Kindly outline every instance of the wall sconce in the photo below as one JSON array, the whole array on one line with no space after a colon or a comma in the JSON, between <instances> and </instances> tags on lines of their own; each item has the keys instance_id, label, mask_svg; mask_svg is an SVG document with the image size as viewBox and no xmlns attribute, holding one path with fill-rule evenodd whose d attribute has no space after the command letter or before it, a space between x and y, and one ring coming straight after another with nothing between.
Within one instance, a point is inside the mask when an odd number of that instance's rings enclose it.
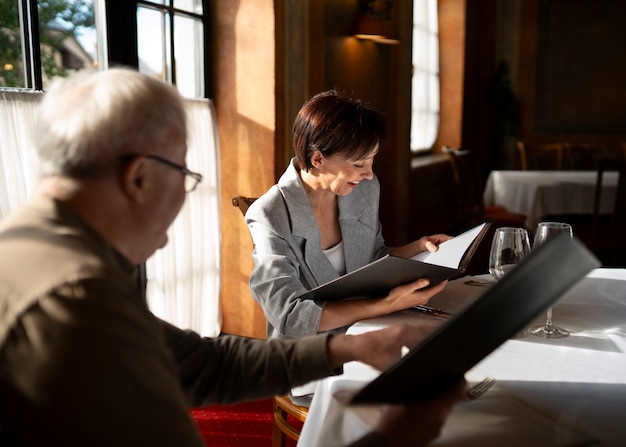
<instances>
[{"instance_id":1,"label":"wall sconce","mask_svg":"<svg viewBox=\"0 0 626 447\"><path fill-rule=\"evenodd\" d=\"M359 13L354 30L354 36L359 39L370 40L378 43L389 44L399 44L397 24L391 20L391 13L393 6L393 0L359 0Z\"/></svg>"}]
</instances>

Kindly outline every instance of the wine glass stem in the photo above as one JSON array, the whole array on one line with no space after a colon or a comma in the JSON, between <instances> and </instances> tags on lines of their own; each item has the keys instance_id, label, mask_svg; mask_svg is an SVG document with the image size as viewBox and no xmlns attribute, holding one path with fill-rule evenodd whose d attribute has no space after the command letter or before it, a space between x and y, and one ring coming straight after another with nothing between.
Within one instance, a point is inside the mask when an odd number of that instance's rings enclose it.
<instances>
[{"instance_id":1,"label":"wine glass stem","mask_svg":"<svg viewBox=\"0 0 626 447\"><path fill-rule=\"evenodd\" d=\"M551 328L552 326L552 307L550 307L547 310L546 328Z\"/></svg>"}]
</instances>

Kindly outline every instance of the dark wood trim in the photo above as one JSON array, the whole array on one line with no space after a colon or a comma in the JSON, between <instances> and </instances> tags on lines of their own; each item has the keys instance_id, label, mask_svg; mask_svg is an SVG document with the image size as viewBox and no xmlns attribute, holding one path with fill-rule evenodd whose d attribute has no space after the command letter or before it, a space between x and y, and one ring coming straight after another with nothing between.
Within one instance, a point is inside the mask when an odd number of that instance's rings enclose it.
<instances>
[{"instance_id":1,"label":"dark wood trim","mask_svg":"<svg viewBox=\"0 0 626 447\"><path fill-rule=\"evenodd\" d=\"M134 0L106 0L106 15L108 59L108 63L110 67L118 65L130 67L138 68L137 30L136 13L138 1Z\"/></svg>"},{"instance_id":2,"label":"dark wood trim","mask_svg":"<svg viewBox=\"0 0 626 447\"><path fill-rule=\"evenodd\" d=\"M302 104L323 85L324 67L323 63L324 29L322 25L324 18L324 2L313 0L277 0L275 3L276 45L276 148L274 166L276 180L282 174L293 154L291 143L291 132L292 124Z\"/></svg>"},{"instance_id":3,"label":"dark wood trim","mask_svg":"<svg viewBox=\"0 0 626 447\"><path fill-rule=\"evenodd\" d=\"M30 89L43 90L43 79L41 59L38 8L37 0L20 0L19 6L20 25L23 31L21 33L24 69L24 77L25 87Z\"/></svg>"}]
</instances>

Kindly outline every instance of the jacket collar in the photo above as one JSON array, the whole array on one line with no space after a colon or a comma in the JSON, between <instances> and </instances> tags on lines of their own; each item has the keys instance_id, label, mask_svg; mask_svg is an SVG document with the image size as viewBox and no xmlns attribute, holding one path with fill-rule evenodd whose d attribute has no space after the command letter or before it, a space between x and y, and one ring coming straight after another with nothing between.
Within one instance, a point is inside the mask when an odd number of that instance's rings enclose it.
<instances>
[{"instance_id":1,"label":"jacket collar","mask_svg":"<svg viewBox=\"0 0 626 447\"><path fill-rule=\"evenodd\" d=\"M324 257L315 256L311 253L321 253L321 246L318 226L313 224L315 218L296 166L294 158L277 183L279 189L284 198L286 207L291 218L291 231L293 236L305 239L305 259L310 266L317 265L313 270L327 272L323 278L317 278L325 282L337 276L329 261ZM365 209L371 206L361 189L357 187L353 192L346 196L340 196L338 201L339 211L339 223L343 235L348 235L356 233L351 228L358 226ZM344 241L344 249L347 271L349 272L362 265L363 253L361 253L364 247L356 241Z\"/></svg>"}]
</instances>

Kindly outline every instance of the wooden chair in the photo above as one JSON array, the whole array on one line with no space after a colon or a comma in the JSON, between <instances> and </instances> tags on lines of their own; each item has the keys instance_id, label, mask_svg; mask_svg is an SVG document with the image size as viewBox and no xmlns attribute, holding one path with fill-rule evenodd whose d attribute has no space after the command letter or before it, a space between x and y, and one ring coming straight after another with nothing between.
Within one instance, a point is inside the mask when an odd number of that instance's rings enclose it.
<instances>
[{"instance_id":1,"label":"wooden chair","mask_svg":"<svg viewBox=\"0 0 626 447\"><path fill-rule=\"evenodd\" d=\"M285 447L287 442L288 437L298 442L300 436L301 428L295 426L289 422L288 418L291 416L300 422L304 423L308 414L308 408L294 404L288 395L284 395L274 397L274 421L272 440L272 447Z\"/></svg>"},{"instance_id":2,"label":"wooden chair","mask_svg":"<svg viewBox=\"0 0 626 447\"><path fill-rule=\"evenodd\" d=\"M569 158L570 156L572 168L578 170L597 170L601 161L605 159L626 159L626 145L623 146L613 143L602 144L598 143L570 143L568 148Z\"/></svg>"},{"instance_id":3,"label":"wooden chair","mask_svg":"<svg viewBox=\"0 0 626 447\"><path fill-rule=\"evenodd\" d=\"M523 226L525 216L508 211L505 207L496 205L485 205L483 201L483 194L484 186L480 176L476 175L478 171L478 167L471 151L443 146L442 151L450 156L454 176L457 186L459 201L459 210L462 216L466 218L468 226L478 224L487 219L498 217L505 218L513 222L519 223Z\"/></svg>"},{"instance_id":4,"label":"wooden chair","mask_svg":"<svg viewBox=\"0 0 626 447\"><path fill-rule=\"evenodd\" d=\"M293 425L288 420L290 416L303 423L308 415L308 408L294 404L288 395L274 396L273 414L274 412L273 424L272 447L285 447L287 442L287 437L296 441L299 439L301 428ZM232 198L233 206L238 207L244 217L249 207L257 198L252 197L240 196L236 196Z\"/></svg>"},{"instance_id":5,"label":"wooden chair","mask_svg":"<svg viewBox=\"0 0 626 447\"><path fill-rule=\"evenodd\" d=\"M489 231L484 238L484 242L480 245L467 270L467 274L479 274L487 272L490 246L496 228L505 226L524 227L526 216L511 212L502 206L484 204L482 196L484 187L478 175L478 167L471 151L443 146L442 151L450 156L450 160L457 188L457 194L458 200L457 205L459 224L464 230L485 221L493 221Z\"/></svg>"},{"instance_id":6,"label":"wooden chair","mask_svg":"<svg viewBox=\"0 0 626 447\"><path fill-rule=\"evenodd\" d=\"M600 258L605 266L626 266L626 159L619 159L610 158L599 160L593 212L590 224L574 224L574 234L586 244L590 250ZM603 191L602 184L606 171L618 171L618 182L615 201L609 213L602 213L600 207Z\"/></svg>"},{"instance_id":7,"label":"wooden chair","mask_svg":"<svg viewBox=\"0 0 626 447\"><path fill-rule=\"evenodd\" d=\"M529 144L521 141L516 141L517 157L517 164L520 170L562 170L564 167L565 150L566 145L562 143L536 144Z\"/></svg>"},{"instance_id":8,"label":"wooden chair","mask_svg":"<svg viewBox=\"0 0 626 447\"><path fill-rule=\"evenodd\" d=\"M233 206L238 207L243 215L245 216L245 214L250 205L257 199L255 198L248 197L242 196L236 196L232 198L232 202Z\"/></svg>"}]
</instances>

